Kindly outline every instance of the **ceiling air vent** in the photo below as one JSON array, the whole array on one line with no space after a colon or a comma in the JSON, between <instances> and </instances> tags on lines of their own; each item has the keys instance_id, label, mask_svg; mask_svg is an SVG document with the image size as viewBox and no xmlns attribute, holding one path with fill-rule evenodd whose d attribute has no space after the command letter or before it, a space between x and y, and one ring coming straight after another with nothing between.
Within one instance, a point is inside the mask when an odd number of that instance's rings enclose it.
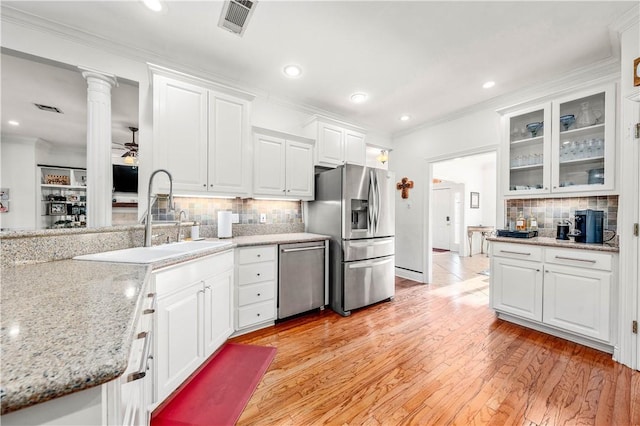
<instances>
[{"instance_id":1,"label":"ceiling air vent","mask_svg":"<svg viewBox=\"0 0 640 426\"><path fill-rule=\"evenodd\" d=\"M229 0L224 2L218 26L240 36L244 34L248 22L258 1L242 0Z\"/></svg>"},{"instance_id":2,"label":"ceiling air vent","mask_svg":"<svg viewBox=\"0 0 640 426\"><path fill-rule=\"evenodd\" d=\"M51 106L39 104L35 103L34 105L39 109L44 111L57 113L59 114L63 114L63 113L59 108Z\"/></svg>"}]
</instances>

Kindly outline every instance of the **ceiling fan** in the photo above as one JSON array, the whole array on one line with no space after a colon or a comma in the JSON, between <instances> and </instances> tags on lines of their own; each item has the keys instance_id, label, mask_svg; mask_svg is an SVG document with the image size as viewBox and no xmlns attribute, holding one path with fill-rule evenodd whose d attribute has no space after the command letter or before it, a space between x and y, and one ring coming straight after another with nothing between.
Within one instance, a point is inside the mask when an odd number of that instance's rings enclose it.
<instances>
[{"instance_id":1,"label":"ceiling fan","mask_svg":"<svg viewBox=\"0 0 640 426\"><path fill-rule=\"evenodd\" d=\"M135 140L135 135L138 130L138 127L128 127L132 134L132 142L122 143L112 142L113 148L114 149L126 150L121 156L126 164L137 164L138 158L138 150L139 146Z\"/></svg>"}]
</instances>

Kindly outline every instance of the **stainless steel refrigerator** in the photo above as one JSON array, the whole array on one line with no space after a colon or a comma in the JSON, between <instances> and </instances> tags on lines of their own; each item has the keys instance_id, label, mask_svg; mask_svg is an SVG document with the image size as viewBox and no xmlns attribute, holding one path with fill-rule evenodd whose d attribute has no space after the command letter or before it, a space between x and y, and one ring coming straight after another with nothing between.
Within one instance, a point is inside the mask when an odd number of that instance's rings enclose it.
<instances>
[{"instance_id":1,"label":"stainless steel refrigerator","mask_svg":"<svg viewBox=\"0 0 640 426\"><path fill-rule=\"evenodd\" d=\"M315 200L308 203L306 222L308 231L331 236L330 245L330 305L333 310L344 316L350 315L351 311L380 301L393 299L395 292L395 209L393 196L394 174L385 170L347 164L315 175Z\"/></svg>"}]
</instances>

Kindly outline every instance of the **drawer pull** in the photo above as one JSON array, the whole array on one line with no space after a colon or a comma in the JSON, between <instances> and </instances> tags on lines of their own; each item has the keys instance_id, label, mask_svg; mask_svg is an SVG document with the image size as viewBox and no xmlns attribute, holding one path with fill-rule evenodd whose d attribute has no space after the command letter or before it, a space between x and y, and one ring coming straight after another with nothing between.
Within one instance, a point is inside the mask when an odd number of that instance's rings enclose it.
<instances>
[{"instance_id":1,"label":"drawer pull","mask_svg":"<svg viewBox=\"0 0 640 426\"><path fill-rule=\"evenodd\" d=\"M257 313L258 318L260 315L260 313Z\"/></svg>"},{"instance_id":2,"label":"drawer pull","mask_svg":"<svg viewBox=\"0 0 640 426\"><path fill-rule=\"evenodd\" d=\"M512 254L528 256L532 255L530 254L532 253L518 252L514 251L500 250L501 253Z\"/></svg>"},{"instance_id":3,"label":"drawer pull","mask_svg":"<svg viewBox=\"0 0 640 426\"><path fill-rule=\"evenodd\" d=\"M148 358L150 358L151 342L151 337L147 334L145 334L144 339L145 339L143 349L142 356L140 360L140 365L138 370L132 373L127 376L127 382L134 381L143 378L146 374Z\"/></svg>"},{"instance_id":4,"label":"drawer pull","mask_svg":"<svg viewBox=\"0 0 640 426\"><path fill-rule=\"evenodd\" d=\"M260 256L261 258L261 254L257 254L258 259Z\"/></svg>"},{"instance_id":5,"label":"drawer pull","mask_svg":"<svg viewBox=\"0 0 640 426\"><path fill-rule=\"evenodd\" d=\"M143 310L143 314L151 314L155 313L156 304L157 298L157 294L155 293L150 293L146 296L151 299L150 303L149 308Z\"/></svg>"},{"instance_id":6,"label":"drawer pull","mask_svg":"<svg viewBox=\"0 0 640 426\"><path fill-rule=\"evenodd\" d=\"M555 258L557 259L564 260L576 261L590 263L594 264L598 261L591 259L582 259L567 257L561 256L557 256L556 254Z\"/></svg>"},{"instance_id":7,"label":"drawer pull","mask_svg":"<svg viewBox=\"0 0 640 426\"><path fill-rule=\"evenodd\" d=\"M260 295L261 297L261 293L257 293L258 298Z\"/></svg>"},{"instance_id":8,"label":"drawer pull","mask_svg":"<svg viewBox=\"0 0 640 426\"><path fill-rule=\"evenodd\" d=\"M259 277L261 274L259 273L255 274Z\"/></svg>"}]
</instances>

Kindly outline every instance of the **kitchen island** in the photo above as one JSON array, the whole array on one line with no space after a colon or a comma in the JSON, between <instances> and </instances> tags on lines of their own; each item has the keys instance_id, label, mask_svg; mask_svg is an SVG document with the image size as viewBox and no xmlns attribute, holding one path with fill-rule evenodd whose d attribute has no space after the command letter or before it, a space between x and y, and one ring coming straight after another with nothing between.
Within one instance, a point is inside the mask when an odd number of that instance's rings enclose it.
<instances>
[{"instance_id":1,"label":"kitchen island","mask_svg":"<svg viewBox=\"0 0 640 426\"><path fill-rule=\"evenodd\" d=\"M229 240L230 245L164 260L148 265L73 260L69 259L42 263L11 266L2 265L2 306L1 341L3 354L0 381L2 415L84 390L90 389L117 379L125 372L134 338L136 324L143 310L147 294L145 290L154 271L184 262L241 247L324 240L327 236L305 233L288 233L237 237Z\"/></svg>"}]
</instances>

